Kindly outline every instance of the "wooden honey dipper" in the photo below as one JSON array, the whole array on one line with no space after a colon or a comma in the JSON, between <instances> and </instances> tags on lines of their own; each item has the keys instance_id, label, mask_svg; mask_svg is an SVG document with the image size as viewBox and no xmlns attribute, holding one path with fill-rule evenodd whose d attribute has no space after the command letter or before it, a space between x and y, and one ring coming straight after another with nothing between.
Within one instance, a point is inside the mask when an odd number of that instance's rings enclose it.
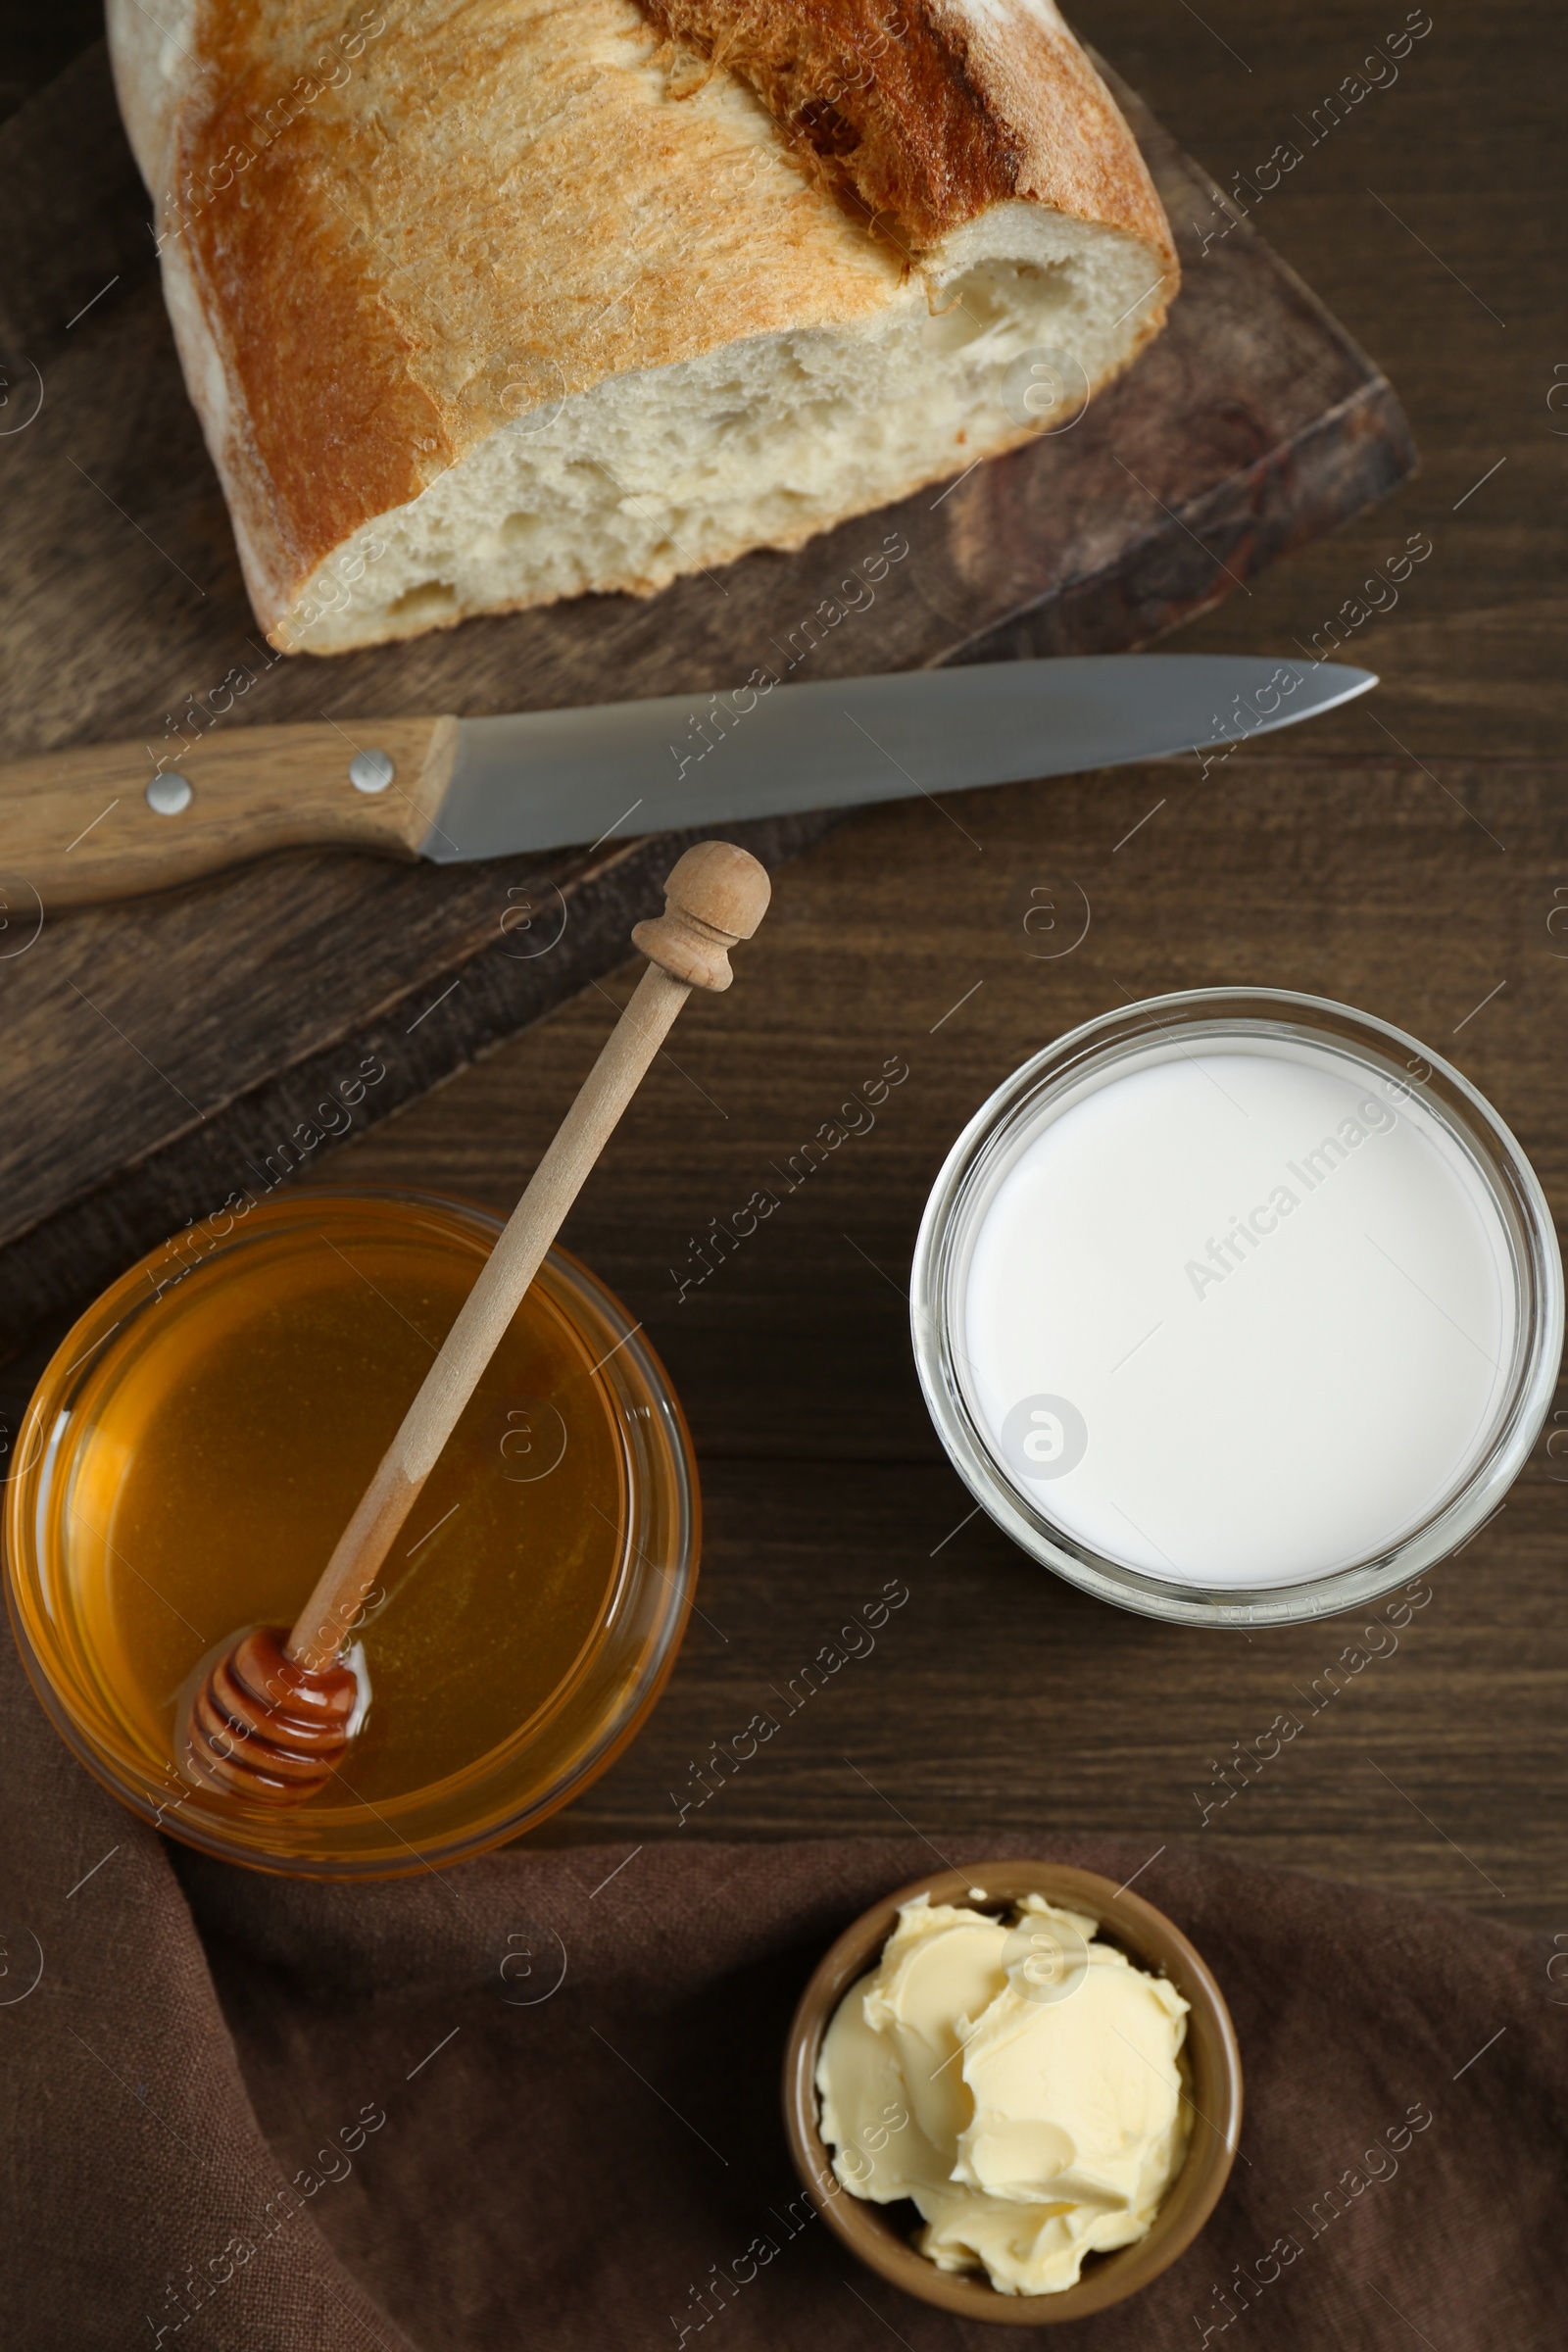
<instances>
[{"instance_id":1,"label":"wooden honey dipper","mask_svg":"<svg viewBox=\"0 0 1568 2352\"><path fill-rule=\"evenodd\" d=\"M278 1806L300 1804L322 1788L348 1749L359 1689L355 1673L338 1658L345 1637L396 1538L584 1182L694 986L720 993L732 983L728 949L755 934L770 900L770 881L761 864L740 848L712 840L686 851L665 880L665 912L634 927L632 942L651 961L488 1258L293 1629L253 1628L229 1643L198 1683L183 1724L182 1770L199 1785Z\"/></svg>"}]
</instances>

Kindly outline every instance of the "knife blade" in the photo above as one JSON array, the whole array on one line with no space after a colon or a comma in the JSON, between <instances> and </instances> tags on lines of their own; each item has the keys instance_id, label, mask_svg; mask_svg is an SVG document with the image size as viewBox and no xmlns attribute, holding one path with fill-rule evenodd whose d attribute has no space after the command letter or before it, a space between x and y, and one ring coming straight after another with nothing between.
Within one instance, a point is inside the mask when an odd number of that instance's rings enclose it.
<instances>
[{"instance_id":1,"label":"knife blade","mask_svg":"<svg viewBox=\"0 0 1568 2352\"><path fill-rule=\"evenodd\" d=\"M636 831L667 830L1041 778L1219 746L1332 708L1376 684L1373 673L1333 664L1282 663L1227 656L1129 655L1020 661L649 701L464 722L451 784L421 853L439 862L606 839L634 821Z\"/></svg>"},{"instance_id":2,"label":"knife blade","mask_svg":"<svg viewBox=\"0 0 1568 2352\"><path fill-rule=\"evenodd\" d=\"M30 890L42 908L141 894L286 848L339 846L442 863L538 852L800 811L948 793L1196 752L1200 756L1331 710L1376 685L1374 673L1346 665L1219 655L1139 654L1016 661L784 685L758 669L743 688L498 716L221 728L179 751L177 767L141 745L82 746L0 769L0 891Z\"/></svg>"}]
</instances>

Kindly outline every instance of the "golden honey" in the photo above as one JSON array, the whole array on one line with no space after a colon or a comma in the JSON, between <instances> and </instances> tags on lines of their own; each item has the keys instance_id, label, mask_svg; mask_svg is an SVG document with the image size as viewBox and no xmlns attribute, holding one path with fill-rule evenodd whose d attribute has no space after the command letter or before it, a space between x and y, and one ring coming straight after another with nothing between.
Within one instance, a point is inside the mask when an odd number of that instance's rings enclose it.
<instances>
[{"instance_id":1,"label":"golden honey","mask_svg":"<svg viewBox=\"0 0 1568 2352\"><path fill-rule=\"evenodd\" d=\"M683 1425L657 1359L614 1298L565 1253L554 1250L504 1339L350 1632L370 1694L362 1730L330 1789L292 1813L191 1787L177 1773L176 1731L186 1687L207 1656L253 1623L287 1626L304 1602L464 1300L498 1226L453 1203L325 1193L255 1204L213 1236L151 1256L114 1287L64 1342L29 1409L10 1489L5 1551L14 1618L34 1684L72 1746L135 1808L191 1842L263 1866L334 1876L390 1873L480 1849L564 1802L630 1735L669 1667L696 1574L696 1492Z\"/></svg>"}]
</instances>

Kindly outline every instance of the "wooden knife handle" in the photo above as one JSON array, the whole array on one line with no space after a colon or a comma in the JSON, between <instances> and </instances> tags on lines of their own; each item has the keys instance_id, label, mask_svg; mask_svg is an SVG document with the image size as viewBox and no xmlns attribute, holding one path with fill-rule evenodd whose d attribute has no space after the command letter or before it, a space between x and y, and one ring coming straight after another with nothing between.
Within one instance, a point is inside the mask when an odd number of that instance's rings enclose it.
<instances>
[{"instance_id":1,"label":"wooden knife handle","mask_svg":"<svg viewBox=\"0 0 1568 2352\"><path fill-rule=\"evenodd\" d=\"M0 767L0 884L31 886L45 909L155 892L282 849L336 845L410 860L418 856L441 805L457 752L458 721L443 717L222 729L161 769L147 747L135 743L80 746Z\"/></svg>"}]
</instances>

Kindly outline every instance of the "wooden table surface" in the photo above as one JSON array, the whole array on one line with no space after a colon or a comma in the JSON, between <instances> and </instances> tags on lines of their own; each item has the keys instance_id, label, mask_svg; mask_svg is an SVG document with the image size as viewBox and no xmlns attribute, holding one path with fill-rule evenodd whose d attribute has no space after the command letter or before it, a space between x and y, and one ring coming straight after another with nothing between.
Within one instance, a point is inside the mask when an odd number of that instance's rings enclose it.
<instances>
[{"instance_id":1,"label":"wooden table surface","mask_svg":"<svg viewBox=\"0 0 1568 2352\"><path fill-rule=\"evenodd\" d=\"M787 868L731 998L692 1005L564 1235L645 1319L686 1403L702 1466L708 1523L701 1608L666 1695L633 1749L542 1838L761 1837L914 1827L933 1842L982 1827L1041 1849L1054 1826L1183 1838L1568 1931L1568 1830L1560 1696L1568 1651L1563 1564L1568 1467L1542 1445L1502 1514L1442 1570L1393 1648L1324 1690L1363 1618L1250 1637L1170 1629L1098 1606L1025 1560L972 1506L925 1419L908 1355L905 1285L923 1198L957 1128L1006 1071L1064 1027L1134 996L1221 981L1274 984L1338 996L1412 1029L1485 1089L1523 1141L1560 1215L1568 1200L1568 852L1563 543L1568 410L1559 110L1568 60L1562 13L1543 0L1461 14L1441 4L1402 63L1362 64L1407 18L1336 1L1257 13L1229 0L1086 0L1075 21L1228 189L1292 141L1300 159L1254 210L1258 224L1391 373L1412 422L1425 469L1387 506L1275 570L1178 640L1192 650L1290 650L1388 595L1362 586L1416 532L1433 546L1393 606L1354 626L1350 650L1387 681L1365 704L1200 775L1196 761L968 796L954 822L922 803L858 815ZM460 1191L504 1209L515 1196L631 984L628 969L323 1165L322 1182ZM892 1055L909 1066L877 1117L702 1286L677 1298L695 1236L730 1212ZM847 1664L702 1809L676 1813L712 1742L728 1742L891 1578L909 1590L869 1654ZM1319 1692L1302 1734L1204 1826L1220 1765ZM51 63L25 28L0 36L0 92L13 99ZM1044 892L1064 911L1055 957L1022 919ZM1065 909L1090 904L1081 944Z\"/></svg>"}]
</instances>

